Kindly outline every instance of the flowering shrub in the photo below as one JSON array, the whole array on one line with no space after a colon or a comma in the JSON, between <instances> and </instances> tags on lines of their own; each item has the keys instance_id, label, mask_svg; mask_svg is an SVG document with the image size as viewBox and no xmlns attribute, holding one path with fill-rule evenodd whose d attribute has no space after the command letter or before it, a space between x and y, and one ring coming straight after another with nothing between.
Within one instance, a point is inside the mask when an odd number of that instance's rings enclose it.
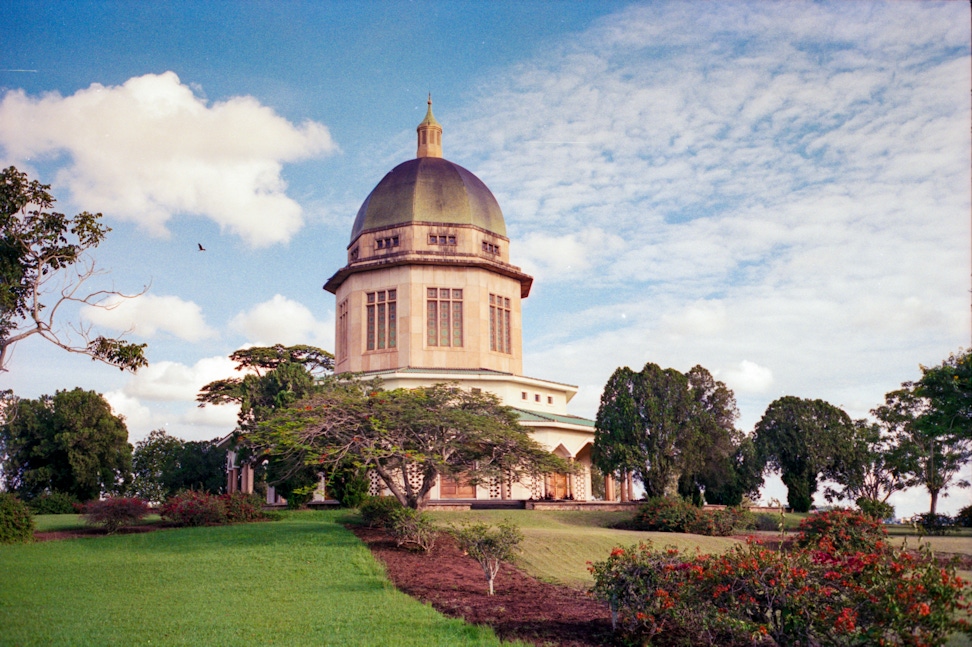
<instances>
[{"instance_id":1,"label":"flowering shrub","mask_svg":"<svg viewBox=\"0 0 972 647\"><path fill-rule=\"evenodd\" d=\"M104 527L109 534L115 532L122 526L135 524L145 517L149 512L148 504L140 498L112 497L107 499L90 501L85 506L83 515L88 525Z\"/></svg>"},{"instance_id":2,"label":"flowering shrub","mask_svg":"<svg viewBox=\"0 0 972 647\"><path fill-rule=\"evenodd\" d=\"M728 508L710 511L700 509L682 499L658 498L651 498L636 512L631 524L631 529L664 532L685 532L704 535L727 536L732 534L734 528L747 525L751 522L749 513L739 508Z\"/></svg>"},{"instance_id":3,"label":"flowering shrub","mask_svg":"<svg viewBox=\"0 0 972 647\"><path fill-rule=\"evenodd\" d=\"M438 531L431 517L426 513L417 511L410 508L400 507L392 512L392 520L391 531L399 547L412 544L427 552L433 548L437 537Z\"/></svg>"},{"instance_id":4,"label":"flowering shrub","mask_svg":"<svg viewBox=\"0 0 972 647\"><path fill-rule=\"evenodd\" d=\"M9 543L27 543L33 541L34 521L27 506L15 495L0 491L0 544Z\"/></svg>"},{"instance_id":5,"label":"flowering shrub","mask_svg":"<svg viewBox=\"0 0 972 647\"><path fill-rule=\"evenodd\" d=\"M181 526L216 525L226 523L227 519L226 509L219 497L205 493L186 490L169 497L159 510L163 519L167 519Z\"/></svg>"},{"instance_id":6,"label":"flowering shrub","mask_svg":"<svg viewBox=\"0 0 972 647\"><path fill-rule=\"evenodd\" d=\"M843 509L836 509L830 511L813 514L801 521L799 528L800 534L796 544L803 548L817 548L831 552L866 551L873 550L877 543L885 537L886 533L880 522L860 512Z\"/></svg>"},{"instance_id":7,"label":"flowering shrub","mask_svg":"<svg viewBox=\"0 0 972 647\"><path fill-rule=\"evenodd\" d=\"M227 522L231 523L257 521L268 518L262 508L262 500L257 494L245 494L241 492L235 492L233 493L220 495L218 498L224 509Z\"/></svg>"},{"instance_id":8,"label":"flowering shrub","mask_svg":"<svg viewBox=\"0 0 972 647\"><path fill-rule=\"evenodd\" d=\"M662 646L677 645L752 645L771 638L777 645L905 645L934 647L945 644L951 632L968 629L968 622L956 618L957 613L969 609L967 583L955 576L955 566L940 566L926 547L914 555L894 550L879 541L871 551L842 552L800 548L789 552L770 550L756 543L737 546L722 555L684 555L674 548L656 552L649 543L625 549L616 547L606 561L591 565L595 581L592 594L610 605L616 630L629 642Z\"/></svg>"}]
</instances>

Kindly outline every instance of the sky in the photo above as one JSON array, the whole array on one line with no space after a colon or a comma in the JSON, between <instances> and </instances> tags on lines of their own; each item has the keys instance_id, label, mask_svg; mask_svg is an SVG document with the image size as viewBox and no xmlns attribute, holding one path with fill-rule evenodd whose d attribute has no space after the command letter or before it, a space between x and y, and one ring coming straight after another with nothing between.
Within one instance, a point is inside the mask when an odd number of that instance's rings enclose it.
<instances>
[{"instance_id":1,"label":"sky","mask_svg":"<svg viewBox=\"0 0 972 647\"><path fill-rule=\"evenodd\" d=\"M365 2L6 2L0 3L0 161L51 185L61 212L100 211L112 232L91 256L101 271L89 285L141 296L99 308L66 309L62 323L147 344L150 364L135 375L64 352L34 337L18 344L0 385L26 398L78 386L100 392L126 420L133 444L158 427L189 441L223 436L235 426L232 408L195 406L199 387L234 373L228 354L246 345L310 343L333 351L335 303L322 285L343 263L356 210L388 170L415 155L415 132L431 91L446 158L472 171L490 187L505 213L512 261L536 278L523 308L524 374L579 386L570 412L594 418L603 386L616 367L653 363L686 371L700 363L735 391L742 430L751 431L771 401L784 395L824 399L859 419L883 402L883 395L972 343L970 313L972 140L970 136L970 8L967 2ZM900 516L927 509L928 493L915 489L892 498ZM970 491L952 489L939 508L950 512L972 501ZM776 478L763 496L786 497Z\"/></svg>"}]
</instances>

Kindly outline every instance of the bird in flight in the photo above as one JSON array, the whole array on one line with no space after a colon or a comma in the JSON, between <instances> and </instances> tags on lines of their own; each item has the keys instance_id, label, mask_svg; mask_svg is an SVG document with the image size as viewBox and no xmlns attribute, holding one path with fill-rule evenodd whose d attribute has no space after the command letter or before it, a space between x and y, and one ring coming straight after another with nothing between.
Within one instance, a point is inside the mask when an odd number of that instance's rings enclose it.
<instances>
[{"instance_id":1,"label":"bird in flight","mask_svg":"<svg viewBox=\"0 0 972 647\"><path fill-rule=\"evenodd\" d=\"M200 252L201 251L206 251L206 250L202 245L201 243L197 243Z\"/></svg>"}]
</instances>

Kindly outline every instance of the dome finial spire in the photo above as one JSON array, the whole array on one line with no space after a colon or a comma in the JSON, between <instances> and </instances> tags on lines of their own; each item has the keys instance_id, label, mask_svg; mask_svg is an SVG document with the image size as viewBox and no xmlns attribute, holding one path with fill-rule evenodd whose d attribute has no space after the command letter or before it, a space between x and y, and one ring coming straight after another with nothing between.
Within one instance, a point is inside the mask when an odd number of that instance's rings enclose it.
<instances>
[{"instance_id":1,"label":"dome finial spire","mask_svg":"<svg viewBox=\"0 0 972 647\"><path fill-rule=\"evenodd\" d=\"M436 120L432 112L432 103L431 94L429 92L427 102L428 106L427 113L424 119L417 128L417 157L442 157L442 148L441 143L442 131L442 127Z\"/></svg>"}]
</instances>

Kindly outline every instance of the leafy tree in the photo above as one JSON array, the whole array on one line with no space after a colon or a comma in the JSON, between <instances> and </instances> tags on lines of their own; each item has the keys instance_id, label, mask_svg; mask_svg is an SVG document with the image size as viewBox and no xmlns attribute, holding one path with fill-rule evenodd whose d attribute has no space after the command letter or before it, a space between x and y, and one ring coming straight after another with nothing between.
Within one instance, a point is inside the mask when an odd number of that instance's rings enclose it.
<instances>
[{"instance_id":1,"label":"leafy tree","mask_svg":"<svg viewBox=\"0 0 972 647\"><path fill-rule=\"evenodd\" d=\"M131 491L134 495L146 501L158 503L163 502L172 492L166 482L183 444L180 439L169 436L163 429L151 431L148 437L136 443L132 456L133 476Z\"/></svg>"},{"instance_id":2,"label":"leafy tree","mask_svg":"<svg viewBox=\"0 0 972 647\"><path fill-rule=\"evenodd\" d=\"M720 381L716 381L707 369L697 364L686 375L696 407L694 418L699 427L697 442L691 447L694 451L683 464L683 471L679 481L679 492L684 497L701 505L703 492L705 501L712 504L739 505L745 495L755 494L763 484L762 467L758 462L753 441L734 426L739 414L733 391Z\"/></svg>"},{"instance_id":3,"label":"leafy tree","mask_svg":"<svg viewBox=\"0 0 972 647\"><path fill-rule=\"evenodd\" d=\"M892 439L894 448L888 455L899 470L907 486L924 486L930 493L930 515L935 515L939 496L948 486L968 487L968 481L957 479L963 467L972 456L972 449L968 440L956 431L955 419L935 409L929 399L921 395L922 389L915 383L904 383L902 388L885 395L885 404L871 411Z\"/></svg>"},{"instance_id":4,"label":"leafy tree","mask_svg":"<svg viewBox=\"0 0 972 647\"><path fill-rule=\"evenodd\" d=\"M820 477L831 478L840 466L853 459L853 423L844 411L822 400L801 399L793 396L784 396L771 403L755 428L755 444L760 457L770 469L779 470L783 481L788 490L788 504L796 512L808 512Z\"/></svg>"},{"instance_id":5,"label":"leafy tree","mask_svg":"<svg viewBox=\"0 0 972 647\"><path fill-rule=\"evenodd\" d=\"M333 355L323 349L305 345L287 347L277 345L270 347L256 347L238 350L231 354L229 358L237 363L237 370L252 371L241 378L228 378L212 382L204 386L197 397L200 407L210 404L239 404L241 408L238 418L239 431L243 432L252 431L260 421L265 419L275 410L287 406L308 395L314 390L315 376L327 373L333 368Z\"/></svg>"},{"instance_id":6,"label":"leafy tree","mask_svg":"<svg viewBox=\"0 0 972 647\"><path fill-rule=\"evenodd\" d=\"M82 290L83 284L97 273L94 262L86 253L100 244L110 229L99 222L101 215L84 212L72 217L53 211L55 200L49 192L50 186L41 184L12 166L0 172L0 372L6 371L10 351L16 343L32 335L37 335L70 352L84 354L102 362L133 371L148 364L144 354L145 344L135 344L103 336L91 337L89 327L78 325L65 330L56 323L57 312L63 304L76 303L99 306L110 296L128 296L112 291L99 290L85 294Z\"/></svg>"},{"instance_id":7,"label":"leafy tree","mask_svg":"<svg viewBox=\"0 0 972 647\"><path fill-rule=\"evenodd\" d=\"M123 419L113 414L108 404L100 394L78 388L70 391L57 391L54 396L45 395L36 400L20 399L16 403L14 412L0 428L0 454L3 458L3 476L6 488L30 499L44 493L61 492L72 495L83 501L91 500L104 493L114 493L125 489L130 478L132 449L127 441L128 433Z\"/></svg>"},{"instance_id":8,"label":"leafy tree","mask_svg":"<svg viewBox=\"0 0 972 647\"><path fill-rule=\"evenodd\" d=\"M695 474L703 467L707 453L719 439L711 443L703 437L706 430L713 432L726 431L720 425L717 416L733 418L733 412L725 409L724 393L706 392L707 386L717 389L715 384L703 386L701 371L695 371L700 385L699 393L693 394L687 377L674 369L661 369L657 364L649 363L638 374L626 367L617 369L606 384L598 411L592 459L597 467L606 473L633 470L644 485L647 497L664 496L673 492L683 474ZM712 412L705 411L706 403L712 406Z\"/></svg>"},{"instance_id":9,"label":"leafy tree","mask_svg":"<svg viewBox=\"0 0 972 647\"><path fill-rule=\"evenodd\" d=\"M509 520L504 520L495 529L484 523L467 524L457 527L452 527L451 531L459 547L480 564L488 584L488 595L494 595L494 581L502 562L513 561L523 539L523 535L519 528Z\"/></svg>"},{"instance_id":10,"label":"leafy tree","mask_svg":"<svg viewBox=\"0 0 972 647\"><path fill-rule=\"evenodd\" d=\"M927 408L924 414L927 424L934 427L940 435L954 437L957 442L972 441L972 349L952 354L938 366L930 368L921 366L922 378L915 384L905 383L906 387L914 387L918 396L926 400Z\"/></svg>"},{"instance_id":11,"label":"leafy tree","mask_svg":"<svg viewBox=\"0 0 972 647\"><path fill-rule=\"evenodd\" d=\"M235 351L229 356L237 365L237 370L249 372L243 377L218 380L205 385L197 396L200 407L210 404L240 404L237 433L240 440L256 430L260 422L267 420L277 412L312 394L318 389L317 380L333 369L333 355L323 349L306 345L284 346L279 344L271 347L254 347ZM238 447L241 460L251 460L264 478L291 504L298 504L310 499L311 494L318 484L320 468L291 462L277 463L277 456L260 454L258 461L255 454L260 452L253 443L241 442Z\"/></svg>"},{"instance_id":12,"label":"leafy tree","mask_svg":"<svg viewBox=\"0 0 972 647\"><path fill-rule=\"evenodd\" d=\"M259 426L257 432L248 434L245 440L296 472L310 465L323 469L347 465L349 459L360 468L373 469L403 506L420 509L426 505L430 491L440 476L448 476L475 483L494 477L520 481L524 476L572 469L565 462L546 451L520 427L516 413L492 394L467 392L454 384L440 384L424 388L381 391L376 383L332 379L322 389Z\"/></svg>"},{"instance_id":13,"label":"leafy tree","mask_svg":"<svg viewBox=\"0 0 972 647\"><path fill-rule=\"evenodd\" d=\"M884 432L882 426L865 420L855 420L853 424L853 435L850 441L849 454L851 458L833 466L829 476L838 485L825 487L825 498L831 502L843 499L855 501L864 500L886 504L890 495L908 487L908 479L894 440L889 433ZM870 504L866 504L877 509L886 510L886 508Z\"/></svg>"},{"instance_id":14,"label":"leafy tree","mask_svg":"<svg viewBox=\"0 0 972 647\"><path fill-rule=\"evenodd\" d=\"M131 490L135 495L148 501L161 502L181 490L189 489L215 494L221 493L225 486L225 472L226 450L217 448L215 441L194 441L186 442L166 434L165 430L155 430L145 439L136 444L133 454L133 468L134 478Z\"/></svg>"}]
</instances>

